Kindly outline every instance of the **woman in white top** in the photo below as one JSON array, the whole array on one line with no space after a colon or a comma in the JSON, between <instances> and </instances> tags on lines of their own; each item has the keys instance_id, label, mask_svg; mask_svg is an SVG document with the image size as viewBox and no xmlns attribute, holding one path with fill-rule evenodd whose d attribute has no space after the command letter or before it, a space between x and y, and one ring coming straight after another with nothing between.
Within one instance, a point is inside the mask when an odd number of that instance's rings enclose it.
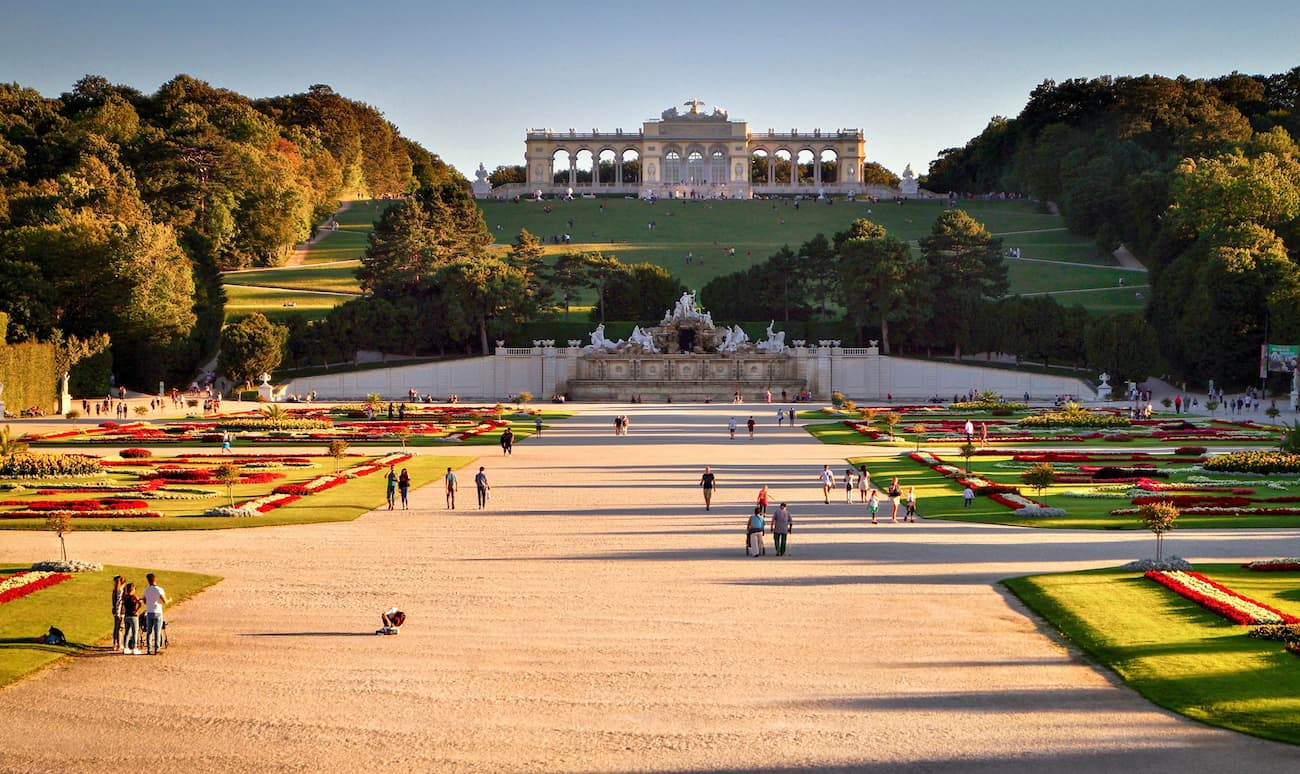
<instances>
[{"instance_id":1,"label":"woman in white top","mask_svg":"<svg viewBox=\"0 0 1300 774\"><path fill-rule=\"evenodd\" d=\"M859 503L865 503L870 489L870 475L865 464L860 467L860 474L858 481Z\"/></svg>"}]
</instances>

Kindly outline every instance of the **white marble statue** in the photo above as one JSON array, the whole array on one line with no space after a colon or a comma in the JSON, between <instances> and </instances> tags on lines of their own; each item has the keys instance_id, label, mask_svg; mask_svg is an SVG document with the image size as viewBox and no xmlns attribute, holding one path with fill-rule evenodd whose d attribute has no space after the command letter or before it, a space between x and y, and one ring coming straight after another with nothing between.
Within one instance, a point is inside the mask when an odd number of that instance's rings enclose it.
<instances>
[{"instance_id":1,"label":"white marble statue","mask_svg":"<svg viewBox=\"0 0 1300 774\"><path fill-rule=\"evenodd\" d=\"M651 353L658 353L652 336L638 325L634 329L627 341L629 345L638 345L644 352Z\"/></svg>"},{"instance_id":2,"label":"white marble statue","mask_svg":"<svg viewBox=\"0 0 1300 774\"><path fill-rule=\"evenodd\" d=\"M749 338L742 328L737 324L725 329L725 332L723 340L719 347L719 351L726 352L734 352L738 350L749 343Z\"/></svg>"},{"instance_id":3,"label":"white marble statue","mask_svg":"<svg viewBox=\"0 0 1300 774\"><path fill-rule=\"evenodd\" d=\"M774 329L774 319L766 329L767 337L765 341L757 343L756 347L757 351L775 354L785 351L785 332L776 332Z\"/></svg>"},{"instance_id":4,"label":"white marble statue","mask_svg":"<svg viewBox=\"0 0 1300 774\"><path fill-rule=\"evenodd\" d=\"M623 343L621 340L617 342L606 339L604 333L605 325L602 323L597 326L596 330L589 334L591 341L590 348L597 351L611 351L616 349Z\"/></svg>"},{"instance_id":5,"label":"white marble statue","mask_svg":"<svg viewBox=\"0 0 1300 774\"><path fill-rule=\"evenodd\" d=\"M909 198L917 196L919 189L919 185L911 168L910 163L906 165L898 186L900 193L904 196Z\"/></svg>"},{"instance_id":6,"label":"white marble statue","mask_svg":"<svg viewBox=\"0 0 1300 774\"><path fill-rule=\"evenodd\" d=\"M676 304L673 314L673 319L697 319L700 315L692 293L684 292L682 296Z\"/></svg>"}]
</instances>

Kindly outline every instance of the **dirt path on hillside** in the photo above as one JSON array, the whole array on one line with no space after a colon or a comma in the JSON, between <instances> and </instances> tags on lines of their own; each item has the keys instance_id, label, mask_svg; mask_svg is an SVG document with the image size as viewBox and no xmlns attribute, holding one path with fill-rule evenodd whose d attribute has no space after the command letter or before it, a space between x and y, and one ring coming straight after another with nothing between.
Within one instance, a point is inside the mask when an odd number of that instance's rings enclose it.
<instances>
[{"instance_id":1,"label":"dirt path on hillside","mask_svg":"<svg viewBox=\"0 0 1300 774\"><path fill-rule=\"evenodd\" d=\"M379 511L345 524L176 533L73 533L67 541L73 555L107 562L221 574L225 581L168 614L172 647L161 656L71 659L0 692L0 771L128 771L163 768L198 771L744 771L761 770L1006 772L1223 771L1290 772L1300 760L1298 749L1207 727L1158 709L1051 639L996 582L1010 575L1109 566L1151 551L1147 533L1017 529L936 521L870 526L859 505L817 503L822 463L841 474L844 455L870 449L823 446L798 429L773 427L771 406L578 406L583 413L516 447L513 457L483 446L479 463L460 472L459 509L446 510L440 485L415 491L411 511ZM1288 554L1300 530L1178 533L1177 553L1202 560ZM744 557L743 523L762 484L791 505L796 521L789 556ZM55 547L51 534L4 532L0 561L24 562L49 556ZM375 637L379 611L396 603L410 614L400 637ZM473 469L485 464L494 492L487 511L474 508ZM712 512L703 510L698 483L705 464L712 465L720 487ZM743 422L752 412L760 424L756 440L726 438L727 417ZM612 436L613 414L631 416L630 436ZM421 454L464 453L460 448L420 450Z\"/></svg>"},{"instance_id":2,"label":"dirt path on hillside","mask_svg":"<svg viewBox=\"0 0 1300 774\"><path fill-rule=\"evenodd\" d=\"M298 266L305 263L310 247L323 241L336 232L332 231L328 226L330 222L337 219L340 214L348 210L352 204L351 200L340 201L340 206L331 217L317 227L315 235L308 241L296 246L285 263L284 267Z\"/></svg>"}]
</instances>

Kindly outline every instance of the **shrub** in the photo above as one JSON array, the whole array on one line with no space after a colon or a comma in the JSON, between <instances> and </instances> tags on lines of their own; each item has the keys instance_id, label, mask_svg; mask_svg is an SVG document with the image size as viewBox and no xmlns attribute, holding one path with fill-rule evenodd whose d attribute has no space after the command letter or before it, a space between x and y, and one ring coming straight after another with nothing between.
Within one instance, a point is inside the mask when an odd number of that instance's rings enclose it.
<instances>
[{"instance_id":1,"label":"shrub","mask_svg":"<svg viewBox=\"0 0 1300 774\"><path fill-rule=\"evenodd\" d=\"M1201 446L1182 446L1175 449L1175 454L1181 456L1190 456L1199 457L1205 454L1207 450L1207 447Z\"/></svg>"},{"instance_id":2,"label":"shrub","mask_svg":"<svg viewBox=\"0 0 1300 774\"><path fill-rule=\"evenodd\" d=\"M953 411L968 412L988 411L1002 415L1008 415L1017 410L1024 410L1028 408L1026 403L983 399L974 401L966 401L951 403L948 408Z\"/></svg>"},{"instance_id":3,"label":"shrub","mask_svg":"<svg viewBox=\"0 0 1300 774\"><path fill-rule=\"evenodd\" d=\"M1040 495L1044 489L1051 485L1055 480L1055 472L1053 466L1048 462L1035 463L1028 469L1022 472L1020 476L1021 482L1032 488Z\"/></svg>"},{"instance_id":4,"label":"shrub","mask_svg":"<svg viewBox=\"0 0 1300 774\"><path fill-rule=\"evenodd\" d=\"M844 403L845 397L843 393L837 391L832 393L831 400L832 404L835 408L839 408Z\"/></svg>"},{"instance_id":5,"label":"shrub","mask_svg":"<svg viewBox=\"0 0 1300 774\"><path fill-rule=\"evenodd\" d=\"M81 416L81 411L78 409L71 409L64 415L67 420L78 420Z\"/></svg>"},{"instance_id":6,"label":"shrub","mask_svg":"<svg viewBox=\"0 0 1300 774\"><path fill-rule=\"evenodd\" d=\"M1300 473L1300 454L1277 451L1251 450L1232 452L1212 457L1204 462L1203 466L1207 471L1267 474L1280 473Z\"/></svg>"},{"instance_id":7,"label":"shrub","mask_svg":"<svg viewBox=\"0 0 1300 774\"><path fill-rule=\"evenodd\" d=\"M25 453L15 453L0 459L0 477L15 478L53 478L69 476L94 476L102 473L102 466L97 458L80 455Z\"/></svg>"},{"instance_id":8,"label":"shrub","mask_svg":"<svg viewBox=\"0 0 1300 774\"><path fill-rule=\"evenodd\" d=\"M152 456L152 452L150 450L141 448L127 448L120 451L120 456L124 459L137 459L148 458Z\"/></svg>"}]
</instances>

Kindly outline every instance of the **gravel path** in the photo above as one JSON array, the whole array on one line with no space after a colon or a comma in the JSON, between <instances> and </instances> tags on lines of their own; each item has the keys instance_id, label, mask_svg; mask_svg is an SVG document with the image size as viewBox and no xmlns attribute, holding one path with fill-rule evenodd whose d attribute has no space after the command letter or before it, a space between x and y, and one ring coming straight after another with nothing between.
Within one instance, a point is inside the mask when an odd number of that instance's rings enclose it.
<instances>
[{"instance_id":1,"label":"gravel path","mask_svg":"<svg viewBox=\"0 0 1300 774\"><path fill-rule=\"evenodd\" d=\"M172 647L159 658L88 657L67 661L0 692L0 771L218 770L657 771L1085 771L1296 771L1300 750L1203 726L1155 708L1045 635L995 581L1012 575L1113 565L1150 552L1150 535L1015 529L940 522L868 525L861 506L816 503L822 462L841 473L848 448L819 445L800 430L772 427L772 406L645 406L589 406L504 458L494 446L482 450L495 493L486 512L473 508L472 467L461 470L461 508L449 512L436 485L414 492L410 512L374 512L352 523L282 528L143 534L75 533L67 539L74 555L107 562L217 573L227 580L169 614ZM766 482L797 518L789 557L745 558L742 526L757 489ZM1299 530L1246 533L1175 533L1168 548L1190 558L1220 559L1293 553ZM0 561L27 561L49 555L54 539L45 533L2 533ZM395 603L410 613L400 637L375 637L379 611ZM734 414L742 428L751 410L760 423L758 439L726 439L726 418ZM708 463L723 487L705 513L696 482ZM611 420L618 411L631 415L630 436L614 437Z\"/></svg>"}]
</instances>

